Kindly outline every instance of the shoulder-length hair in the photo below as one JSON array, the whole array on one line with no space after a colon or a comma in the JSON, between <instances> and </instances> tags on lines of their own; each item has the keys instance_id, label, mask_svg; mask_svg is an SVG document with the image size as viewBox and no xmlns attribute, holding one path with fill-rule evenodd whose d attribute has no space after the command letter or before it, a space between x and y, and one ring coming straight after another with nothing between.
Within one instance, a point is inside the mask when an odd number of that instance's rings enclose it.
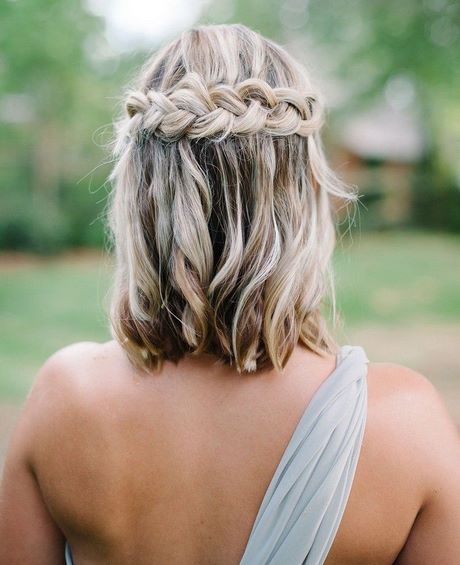
<instances>
[{"instance_id":1,"label":"shoulder-length hair","mask_svg":"<svg viewBox=\"0 0 460 565\"><path fill-rule=\"evenodd\" d=\"M110 313L113 337L119 341L136 367L160 369L165 358L176 362L186 354L209 353L241 372L250 372L267 365L282 371L298 341L319 354L336 351L337 345L329 333L321 312L323 299L334 294L329 264L335 241L332 200L355 200L355 196L332 174L322 152L319 133L323 120L322 105L303 68L280 46L242 25L211 25L191 29L166 46L145 65L135 89L127 92L124 115L118 123L115 147L116 164L111 175L114 187L110 204L110 224L116 251L116 273Z\"/></svg>"}]
</instances>

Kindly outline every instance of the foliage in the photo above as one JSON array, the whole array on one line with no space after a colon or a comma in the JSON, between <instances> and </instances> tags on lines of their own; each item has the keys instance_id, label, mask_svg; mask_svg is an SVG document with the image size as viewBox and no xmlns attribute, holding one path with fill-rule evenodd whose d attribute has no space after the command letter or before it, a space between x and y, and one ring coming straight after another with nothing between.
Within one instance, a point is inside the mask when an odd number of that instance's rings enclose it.
<instances>
[{"instance_id":1,"label":"foliage","mask_svg":"<svg viewBox=\"0 0 460 565\"><path fill-rule=\"evenodd\" d=\"M104 184L108 171L108 166L99 166L108 155L103 145L110 135L110 126L97 130L99 126L111 123L116 104L114 93L118 94L120 79L112 67L108 74L104 61L98 61L93 44L102 37L103 22L86 12L80 0L17 0L1 2L0 7L0 20L6 33L0 33L0 171L0 187L2 203L0 210L0 248L26 248L42 252L51 252L70 245L101 244L103 238L102 225L96 221L103 211L106 192Z\"/></svg>"},{"instance_id":2,"label":"foliage","mask_svg":"<svg viewBox=\"0 0 460 565\"><path fill-rule=\"evenodd\" d=\"M433 167L428 163L422 162L417 171L414 182L414 188L412 198L412 208L413 224L441 231L460 232L460 188L454 185L451 179L443 177L441 174L433 174Z\"/></svg>"},{"instance_id":3,"label":"foliage","mask_svg":"<svg viewBox=\"0 0 460 565\"><path fill-rule=\"evenodd\" d=\"M234 0L231 15L232 21L240 21L269 36L283 42L297 38L311 39L312 56L319 56L322 63L334 68L334 73L346 78L349 84L361 90L363 94L378 94L390 77L407 73L416 80L421 96L427 96L431 102L449 97L455 97L460 88L460 70L456 64L460 48L460 5L459 1L439 0L379 0L371 2L362 0ZM219 2L215 0L205 20L212 20L219 17ZM307 63L314 63L306 52Z\"/></svg>"},{"instance_id":4,"label":"foliage","mask_svg":"<svg viewBox=\"0 0 460 565\"><path fill-rule=\"evenodd\" d=\"M135 72L146 53L112 54L105 38L103 20L87 11L85 0L4 0L0 7L0 247L51 253L70 246L101 245L104 237L102 221L108 188L105 183L109 170L107 143L112 133L110 124L119 107L119 95L124 85ZM459 227L460 223L456 196L440 196L439 192L455 185L455 167L459 156L453 139L460 136L460 111L457 93L460 87L460 69L456 62L460 43L459 0L393 0L369 2L359 0L215 0L202 21L240 21L283 43L294 41L310 64L320 66L322 74L341 77L340 92L342 99L337 103L333 116L359 108L385 92L396 99L406 96L412 87L429 138L432 142L429 158L430 170L423 169L424 187L416 193L415 220L423 225ZM449 216L445 221L430 217L431 202L445 202L440 213Z\"/></svg>"}]
</instances>

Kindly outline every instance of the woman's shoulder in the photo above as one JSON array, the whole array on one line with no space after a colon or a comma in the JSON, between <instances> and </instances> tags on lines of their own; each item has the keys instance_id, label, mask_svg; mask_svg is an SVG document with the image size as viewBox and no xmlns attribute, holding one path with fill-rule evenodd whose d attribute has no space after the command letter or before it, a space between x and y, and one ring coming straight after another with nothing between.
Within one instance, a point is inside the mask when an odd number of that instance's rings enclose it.
<instances>
[{"instance_id":1,"label":"woman's shoulder","mask_svg":"<svg viewBox=\"0 0 460 565\"><path fill-rule=\"evenodd\" d=\"M52 372L57 369L61 370L65 369L77 372L83 365L86 370L91 366L96 367L97 365L115 361L120 362L121 359L125 357L122 347L114 340L104 342L86 341L76 342L68 345L58 350L47 358L42 367L47 373Z\"/></svg>"},{"instance_id":2,"label":"woman's shoulder","mask_svg":"<svg viewBox=\"0 0 460 565\"><path fill-rule=\"evenodd\" d=\"M409 438L414 445L417 440L426 447L430 439L442 438L446 441L459 441L459 436L457 427L440 392L426 376L408 367L392 363L370 363L368 370L368 400L370 413L385 430L395 429L402 440Z\"/></svg>"},{"instance_id":3,"label":"woman's shoulder","mask_svg":"<svg viewBox=\"0 0 460 565\"><path fill-rule=\"evenodd\" d=\"M421 433L434 433L444 430L459 433L440 392L428 377L408 367L393 363L369 363L368 372L369 407L374 409L376 416L383 421L387 421L388 425L405 424L401 432L414 426L419 429Z\"/></svg>"},{"instance_id":4,"label":"woman's shoulder","mask_svg":"<svg viewBox=\"0 0 460 565\"><path fill-rule=\"evenodd\" d=\"M84 394L97 393L100 387L116 383L118 377L122 371L133 371L122 348L116 341L99 342L85 341L71 344L60 349L47 358L38 372L31 391L38 387L47 389L49 393L54 391L64 394L68 393L78 397L79 393Z\"/></svg>"},{"instance_id":5,"label":"woman's shoulder","mask_svg":"<svg viewBox=\"0 0 460 565\"><path fill-rule=\"evenodd\" d=\"M121 347L114 341L99 343L90 341L74 343L60 349L47 358L38 371L23 407L17 431L25 445L30 445L33 452L37 446L47 444L47 438L67 435L75 437L77 430L100 421L108 411L103 409L110 397L121 397L123 393L121 389L124 375L126 380L127 371L133 371Z\"/></svg>"},{"instance_id":6,"label":"woman's shoulder","mask_svg":"<svg viewBox=\"0 0 460 565\"><path fill-rule=\"evenodd\" d=\"M460 494L459 487L452 483L452 479L459 476L460 468L460 438L458 429L439 391L426 376L405 366L392 363L370 363L368 371L368 421L366 430L368 443L373 443L370 449L385 467L385 472L393 467L397 473L395 477L403 477L406 473L406 478L419 487L423 505L441 488L445 490L451 488Z\"/></svg>"},{"instance_id":7,"label":"woman's shoulder","mask_svg":"<svg viewBox=\"0 0 460 565\"><path fill-rule=\"evenodd\" d=\"M368 417L362 451L366 463L365 482L377 489L379 499L391 501L391 507L401 515L405 508L408 515L413 515L413 522L395 564L425 563L434 563L439 557L443 562L456 563L460 547L457 533L460 526L460 438L458 429L440 393L427 377L407 367L391 363L370 363L368 373Z\"/></svg>"}]
</instances>

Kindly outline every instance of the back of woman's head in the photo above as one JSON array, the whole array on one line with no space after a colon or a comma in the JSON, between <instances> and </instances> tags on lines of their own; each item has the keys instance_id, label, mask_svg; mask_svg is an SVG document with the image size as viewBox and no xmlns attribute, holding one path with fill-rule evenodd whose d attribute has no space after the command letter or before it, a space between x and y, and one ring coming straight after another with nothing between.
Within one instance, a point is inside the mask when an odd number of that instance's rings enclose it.
<instances>
[{"instance_id":1,"label":"back of woman's head","mask_svg":"<svg viewBox=\"0 0 460 565\"><path fill-rule=\"evenodd\" d=\"M329 262L335 241L331 199L352 199L328 168L321 149L319 134L323 110L304 69L279 46L242 25L202 26L184 33L147 62L135 90L128 92L124 117L119 121L115 152L118 161L111 175L115 185L111 205L110 216L117 257L117 269L112 301L111 318L114 337L122 344L134 365L147 368L160 368L164 359L177 360L186 354L209 353L245 372L268 365L282 370L298 340L316 352L332 352L336 347L322 318L321 306L330 282Z\"/></svg>"}]
</instances>

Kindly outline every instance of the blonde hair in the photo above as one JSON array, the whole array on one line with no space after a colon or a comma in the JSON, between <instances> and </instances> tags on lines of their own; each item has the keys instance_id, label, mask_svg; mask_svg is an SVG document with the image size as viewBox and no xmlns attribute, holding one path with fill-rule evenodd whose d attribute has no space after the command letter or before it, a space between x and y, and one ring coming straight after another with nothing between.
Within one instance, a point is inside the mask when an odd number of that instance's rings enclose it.
<instances>
[{"instance_id":1,"label":"blonde hair","mask_svg":"<svg viewBox=\"0 0 460 565\"><path fill-rule=\"evenodd\" d=\"M125 114L117 125L115 152L117 162L111 175L114 185L110 211L110 225L114 237L117 266L111 306L112 334L125 349L130 360L138 367L160 369L164 359L176 361L187 354L209 353L243 373L270 365L281 371L299 341L318 353L337 351L322 316L321 306L331 282L330 261L335 241L331 199L351 200L355 199L328 169L318 134L323 121L322 106L303 68L280 46L242 25L205 25L185 32L146 63L136 88L127 93Z\"/></svg>"}]
</instances>

